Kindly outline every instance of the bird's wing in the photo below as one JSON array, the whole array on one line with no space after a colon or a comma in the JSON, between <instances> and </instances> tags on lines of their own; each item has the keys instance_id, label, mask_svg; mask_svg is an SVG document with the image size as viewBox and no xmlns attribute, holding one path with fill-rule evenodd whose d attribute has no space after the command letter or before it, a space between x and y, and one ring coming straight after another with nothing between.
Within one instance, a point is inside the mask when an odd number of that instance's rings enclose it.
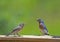
<instances>
[{"instance_id":1,"label":"bird's wing","mask_svg":"<svg viewBox=\"0 0 60 42\"><path fill-rule=\"evenodd\" d=\"M19 26L17 27L14 29L13 29L11 33L15 31L20 30L22 28Z\"/></svg>"},{"instance_id":2,"label":"bird's wing","mask_svg":"<svg viewBox=\"0 0 60 42\"><path fill-rule=\"evenodd\" d=\"M40 23L40 28L47 31L48 33L48 31L44 23Z\"/></svg>"}]
</instances>

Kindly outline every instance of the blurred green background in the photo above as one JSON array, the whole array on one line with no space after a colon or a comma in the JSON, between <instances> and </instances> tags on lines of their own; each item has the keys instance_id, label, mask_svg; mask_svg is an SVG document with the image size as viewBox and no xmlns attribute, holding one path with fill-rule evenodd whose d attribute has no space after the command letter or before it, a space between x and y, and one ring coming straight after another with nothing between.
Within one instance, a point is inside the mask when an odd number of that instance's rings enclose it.
<instances>
[{"instance_id":1,"label":"blurred green background","mask_svg":"<svg viewBox=\"0 0 60 42\"><path fill-rule=\"evenodd\" d=\"M36 20L38 18L42 18L44 21L51 36L52 35L60 35L60 0L0 0L0 34L6 34L12 31L12 29L18 25L18 24L22 22L25 23L24 29L20 32L22 33L19 32L19 34L24 35L24 34L33 35L41 35L41 33L39 29L38 24Z\"/></svg>"}]
</instances>

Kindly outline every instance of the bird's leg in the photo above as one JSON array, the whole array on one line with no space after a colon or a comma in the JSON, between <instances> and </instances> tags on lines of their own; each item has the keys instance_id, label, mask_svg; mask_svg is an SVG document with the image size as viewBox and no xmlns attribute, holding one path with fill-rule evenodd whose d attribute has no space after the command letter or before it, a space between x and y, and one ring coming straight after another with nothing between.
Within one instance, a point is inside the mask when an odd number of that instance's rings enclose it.
<instances>
[{"instance_id":1,"label":"bird's leg","mask_svg":"<svg viewBox=\"0 0 60 42\"><path fill-rule=\"evenodd\" d=\"M20 36L18 33L16 34L19 36Z\"/></svg>"},{"instance_id":2,"label":"bird's leg","mask_svg":"<svg viewBox=\"0 0 60 42\"><path fill-rule=\"evenodd\" d=\"M13 34L15 38L17 34L15 33L13 33Z\"/></svg>"},{"instance_id":3,"label":"bird's leg","mask_svg":"<svg viewBox=\"0 0 60 42\"><path fill-rule=\"evenodd\" d=\"M16 33L14 33L14 37L16 37Z\"/></svg>"},{"instance_id":4,"label":"bird's leg","mask_svg":"<svg viewBox=\"0 0 60 42\"><path fill-rule=\"evenodd\" d=\"M14 33L14 37L20 36L18 33Z\"/></svg>"}]
</instances>

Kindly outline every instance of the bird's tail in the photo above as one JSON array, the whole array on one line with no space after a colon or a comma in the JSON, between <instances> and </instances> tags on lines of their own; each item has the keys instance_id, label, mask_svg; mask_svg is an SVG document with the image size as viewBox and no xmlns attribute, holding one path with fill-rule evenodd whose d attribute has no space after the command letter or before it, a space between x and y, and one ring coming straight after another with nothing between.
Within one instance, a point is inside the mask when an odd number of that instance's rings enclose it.
<instances>
[{"instance_id":1,"label":"bird's tail","mask_svg":"<svg viewBox=\"0 0 60 42\"><path fill-rule=\"evenodd\" d=\"M12 33L9 33L5 36L8 36Z\"/></svg>"}]
</instances>

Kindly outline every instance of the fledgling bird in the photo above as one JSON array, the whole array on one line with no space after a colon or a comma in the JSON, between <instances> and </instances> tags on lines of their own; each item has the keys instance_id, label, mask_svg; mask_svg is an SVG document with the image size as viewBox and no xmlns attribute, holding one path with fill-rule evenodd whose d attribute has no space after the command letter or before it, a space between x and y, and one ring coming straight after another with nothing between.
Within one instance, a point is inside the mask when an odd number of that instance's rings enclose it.
<instances>
[{"instance_id":1,"label":"fledgling bird","mask_svg":"<svg viewBox=\"0 0 60 42\"><path fill-rule=\"evenodd\" d=\"M36 20L38 21L40 30L43 36L44 35L49 35L48 31L45 25L43 20L41 19Z\"/></svg>"},{"instance_id":2,"label":"fledgling bird","mask_svg":"<svg viewBox=\"0 0 60 42\"><path fill-rule=\"evenodd\" d=\"M6 36L12 35L10 34L21 36L17 33L22 30L24 26L24 23L19 24L16 28L15 28L8 34Z\"/></svg>"}]
</instances>

